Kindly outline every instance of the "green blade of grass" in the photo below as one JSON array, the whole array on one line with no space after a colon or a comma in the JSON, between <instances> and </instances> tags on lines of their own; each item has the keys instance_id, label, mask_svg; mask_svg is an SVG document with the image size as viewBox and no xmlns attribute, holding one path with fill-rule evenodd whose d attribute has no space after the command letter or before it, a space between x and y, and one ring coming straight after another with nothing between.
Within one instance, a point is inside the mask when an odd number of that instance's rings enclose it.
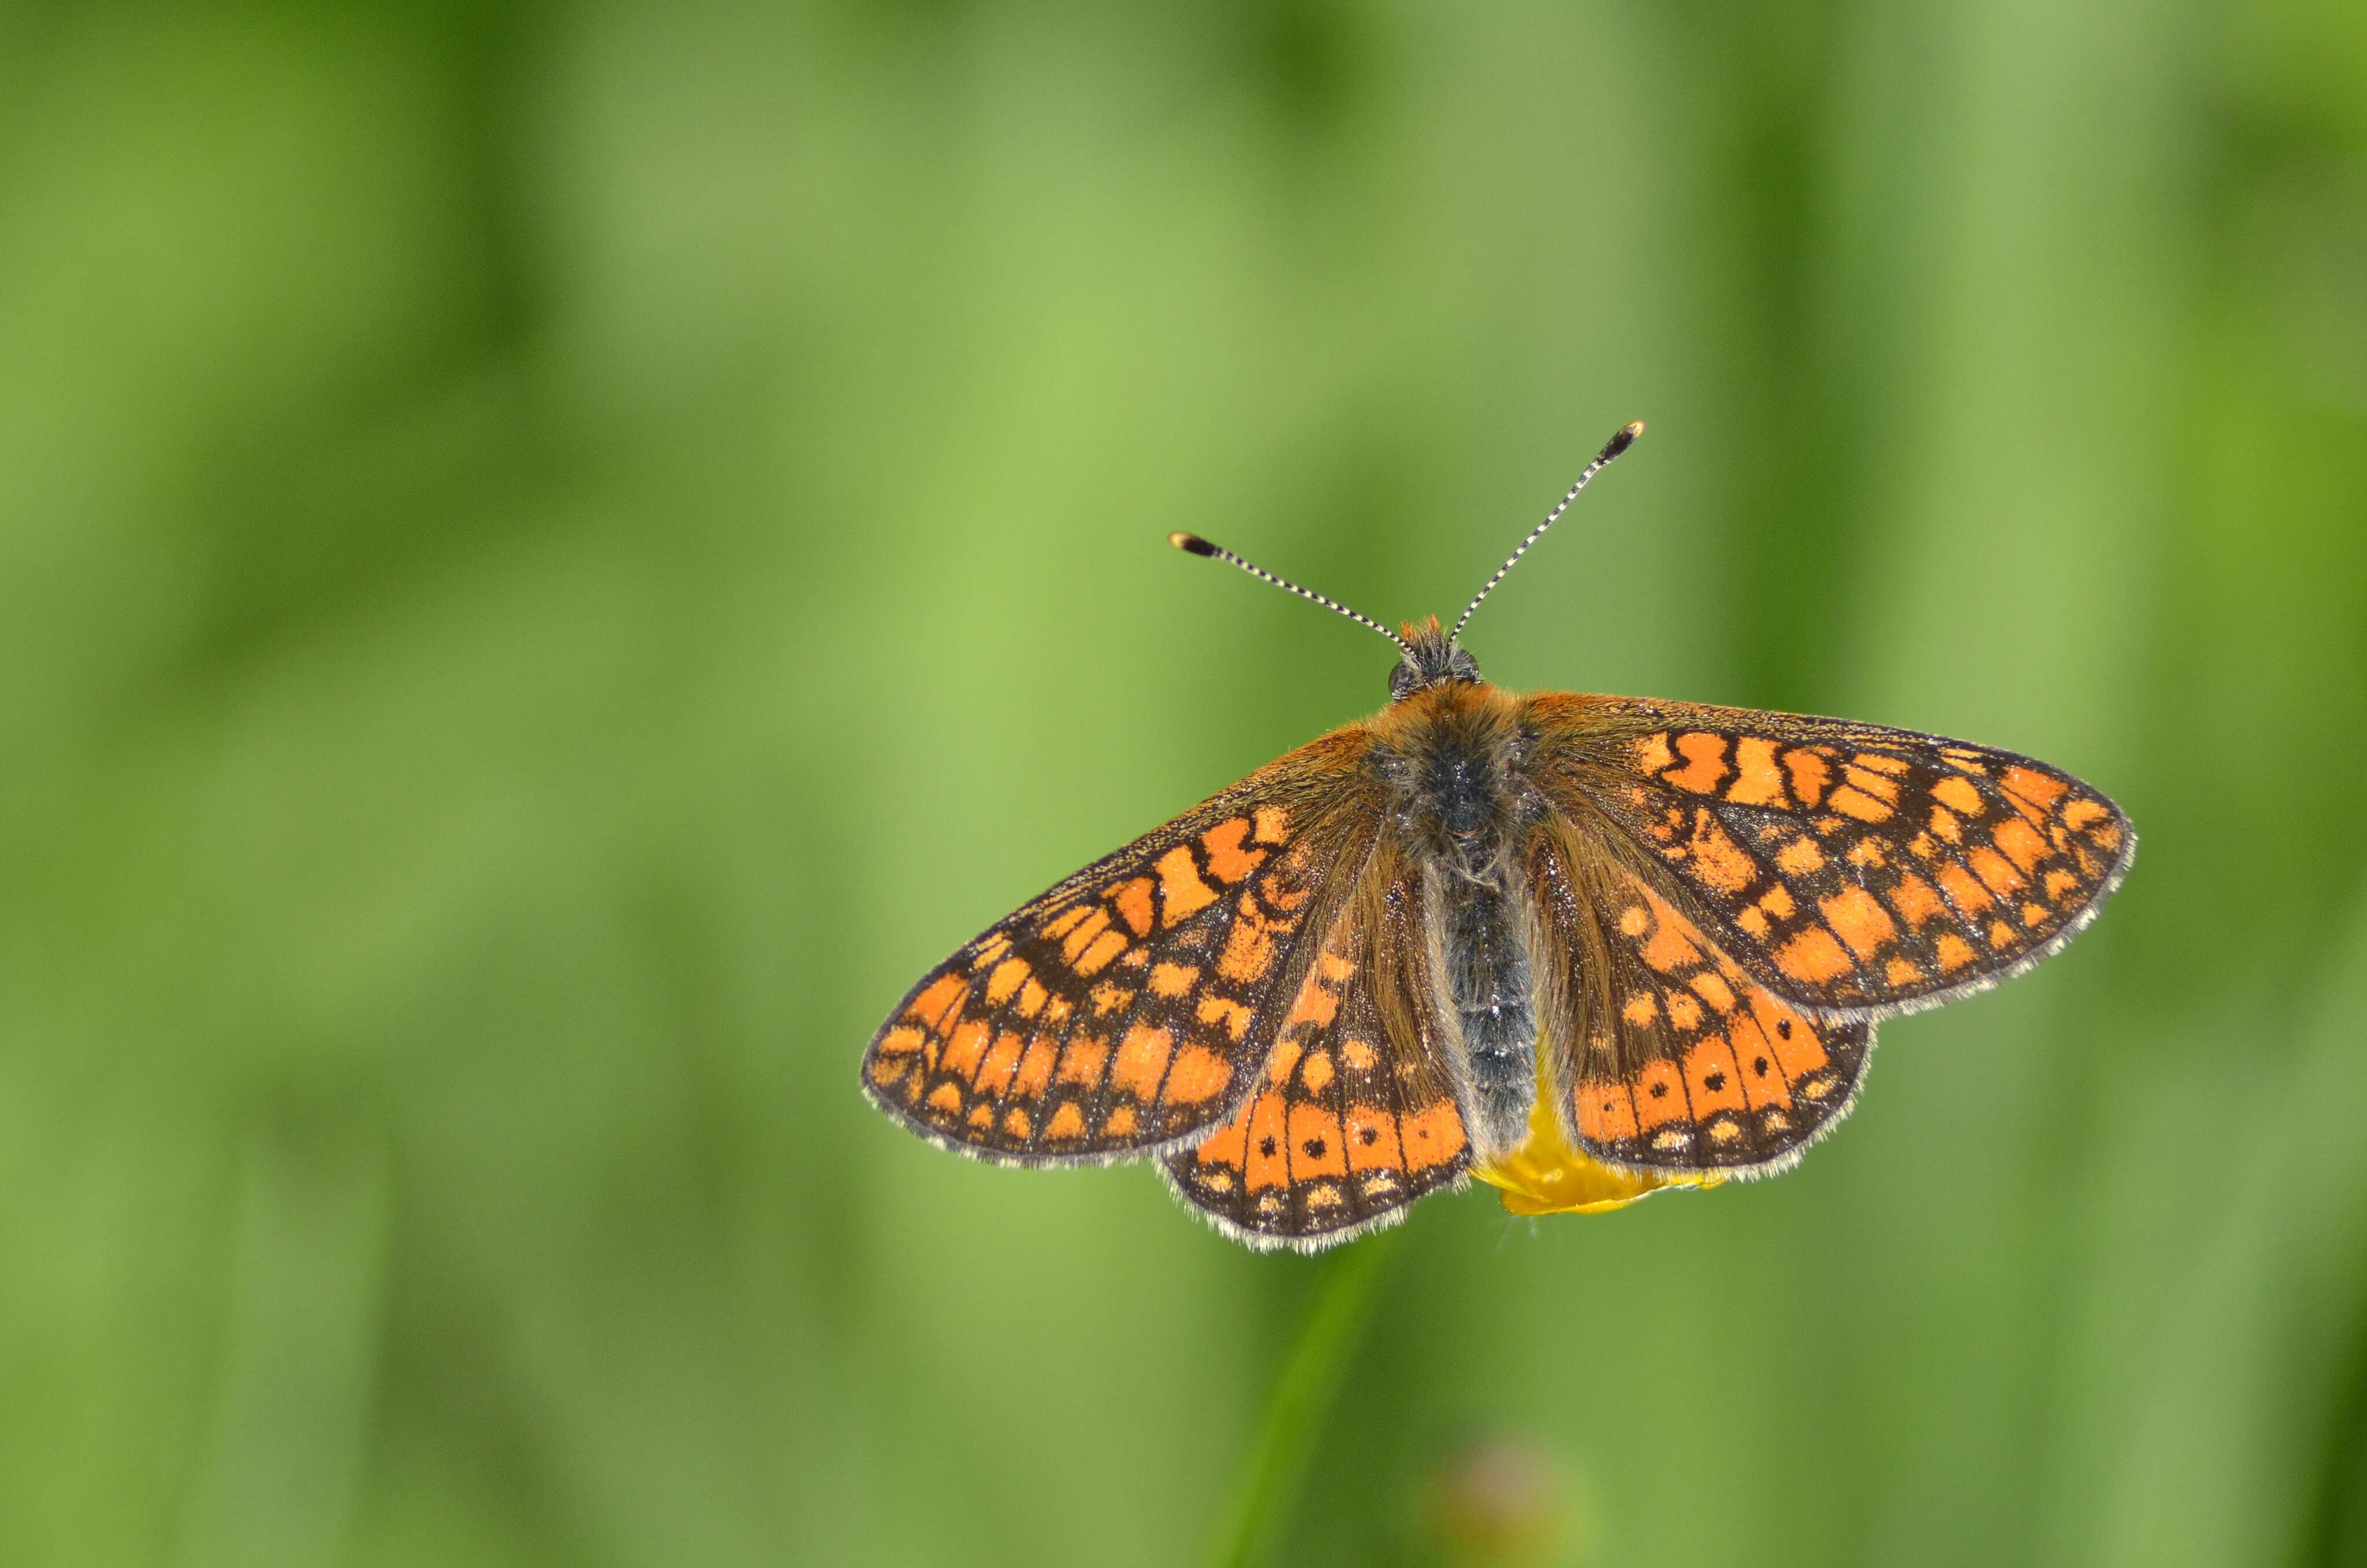
<instances>
[{"instance_id":1,"label":"green blade of grass","mask_svg":"<svg viewBox=\"0 0 2367 1568\"><path fill-rule=\"evenodd\" d=\"M1345 1248L1329 1261L1314 1299L1277 1373L1257 1430L1243 1458L1231 1504L1206 1560L1210 1568L1251 1568L1296 1499L1348 1365L1366 1326L1387 1262L1399 1244L1402 1231L1392 1228Z\"/></svg>"}]
</instances>

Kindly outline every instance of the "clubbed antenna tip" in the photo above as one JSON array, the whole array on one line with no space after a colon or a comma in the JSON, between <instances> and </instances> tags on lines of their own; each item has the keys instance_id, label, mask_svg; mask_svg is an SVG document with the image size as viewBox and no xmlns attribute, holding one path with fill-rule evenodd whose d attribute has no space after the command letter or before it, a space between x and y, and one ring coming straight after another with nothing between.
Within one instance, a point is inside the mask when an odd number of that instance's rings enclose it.
<instances>
[{"instance_id":1,"label":"clubbed antenna tip","mask_svg":"<svg viewBox=\"0 0 2367 1568\"><path fill-rule=\"evenodd\" d=\"M1564 513L1591 480L1602 469L1626 450L1645 430L1644 421L1637 420L1625 424L1610 439L1561 500L1521 543L1467 605L1448 637L1449 644L1455 643L1475 611L1521 558Z\"/></svg>"},{"instance_id":2,"label":"clubbed antenna tip","mask_svg":"<svg viewBox=\"0 0 2367 1568\"><path fill-rule=\"evenodd\" d=\"M1171 546L1185 552L1203 557L1216 557L1219 548L1195 535L1184 530L1172 531L1168 538Z\"/></svg>"}]
</instances>

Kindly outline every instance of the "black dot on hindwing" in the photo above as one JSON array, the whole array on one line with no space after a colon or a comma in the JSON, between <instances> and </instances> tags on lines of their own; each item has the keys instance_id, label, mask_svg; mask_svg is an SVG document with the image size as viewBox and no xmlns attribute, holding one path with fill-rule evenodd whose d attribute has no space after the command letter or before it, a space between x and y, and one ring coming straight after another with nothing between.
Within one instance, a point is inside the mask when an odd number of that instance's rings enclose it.
<instances>
[{"instance_id":1,"label":"black dot on hindwing","mask_svg":"<svg viewBox=\"0 0 2367 1568\"><path fill-rule=\"evenodd\" d=\"M1325 1153L1327 1145L1324 1140L1319 1137L1307 1139L1303 1144L1304 1151L1309 1158L1321 1158Z\"/></svg>"},{"instance_id":2,"label":"black dot on hindwing","mask_svg":"<svg viewBox=\"0 0 2367 1568\"><path fill-rule=\"evenodd\" d=\"M1650 1086L1649 1093L1655 1099L1665 1097L1668 1093L1668 1087L1666 1084L1657 1082Z\"/></svg>"},{"instance_id":3,"label":"black dot on hindwing","mask_svg":"<svg viewBox=\"0 0 2367 1568\"><path fill-rule=\"evenodd\" d=\"M1705 1076L1704 1082L1706 1087L1713 1092L1720 1090L1725 1086L1726 1078L1722 1072L1713 1072Z\"/></svg>"},{"instance_id":4,"label":"black dot on hindwing","mask_svg":"<svg viewBox=\"0 0 2367 1568\"><path fill-rule=\"evenodd\" d=\"M1266 1157L1273 1157L1277 1152L1276 1139L1270 1135L1262 1139L1259 1145L1261 1154Z\"/></svg>"},{"instance_id":5,"label":"black dot on hindwing","mask_svg":"<svg viewBox=\"0 0 2367 1568\"><path fill-rule=\"evenodd\" d=\"M1754 1074L1759 1076L1763 1077L1767 1074L1770 1069L1770 1064L1767 1058L1762 1055L1753 1059L1752 1067Z\"/></svg>"},{"instance_id":6,"label":"black dot on hindwing","mask_svg":"<svg viewBox=\"0 0 2367 1568\"><path fill-rule=\"evenodd\" d=\"M1777 1023L1776 1028L1779 1038L1788 1040L1792 1038L1793 1030L1791 1020L1787 1018L1780 1018Z\"/></svg>"},{"instance_id":7,"label":"black dot on hindwing","mask_svg":"<svg viewBox=\"0 0 2367 1568\"><path fill-rule=\"evenodd\" d=\"M1369 1146L1376 1142L1378 1134L1376 1129L1366 1127L1360 1130L1358 1134L1359 1140L1363 1144Z\"/></svg>"}]
</instances>

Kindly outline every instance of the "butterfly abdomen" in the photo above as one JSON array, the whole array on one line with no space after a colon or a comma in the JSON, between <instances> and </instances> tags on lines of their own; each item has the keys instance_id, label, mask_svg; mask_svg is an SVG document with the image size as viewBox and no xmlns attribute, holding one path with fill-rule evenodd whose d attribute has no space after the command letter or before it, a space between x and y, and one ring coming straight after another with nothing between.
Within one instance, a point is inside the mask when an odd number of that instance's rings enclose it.
<instances>
[{"instance_id":1,"label":"butterfly abdomen","mask_svg":"<svg viewBox=\"0 0 2367 1568\"><path fill-rule=\"evenodd\" d=\"M1377 721L1375 762L1391 794L1391 824L1405 852L1422 867L1447 1007L1459 1034L1457 1058L1472 1142L1482 1151L1508 1150L1524 1141L1535 1090L1536 1019L1534 973L1513 880L1531 817L1519 764L1522 746L1514 700L1485 683L1459 681L1420 691L1395 705Z\"/></svg>"}]
</instances>

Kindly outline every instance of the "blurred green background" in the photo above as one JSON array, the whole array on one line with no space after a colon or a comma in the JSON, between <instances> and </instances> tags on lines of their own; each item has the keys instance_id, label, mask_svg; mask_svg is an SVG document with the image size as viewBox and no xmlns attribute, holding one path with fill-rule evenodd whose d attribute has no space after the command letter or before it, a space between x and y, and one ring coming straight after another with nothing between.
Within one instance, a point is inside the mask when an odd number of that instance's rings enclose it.
<instances>
[{"instance_id":1,"label":"blurred green background","mask_svg":"<svg viewBox=\"0 0 2367 1568\"><path fill-rule=\"evenodd\" d=\"M1324 1265L1222 1243L1138 1167L1036 1176L980 1167L922 1146L863 1105L854 1070L869 1031L918 972L1025 894L1384 696L1389 653L1367 634L1164 546L1191 527L1387 619L1455 608L1621 420L1653 431L1490 602L1470 643L1498 682L1792 707L1954 733L2059 762L2119 796L2146 846L2101 925L2039 973L1956 1008L1891 1024L1857 1117L1788 1177L1584 1220L1513 1221L1482 1191L1420 1206L1274 1560L1419 1565L1480 1552L1422 1500L1509 1451L1557 1511L1538 1562L1976 1564L2367 1562L2367 9L2350 0L2145 4L968 4L413 6L0 6L0 1562L31 1564L1190 1563L1203 1553L1275 1368Z\"/></svg>"}]
</instances>

